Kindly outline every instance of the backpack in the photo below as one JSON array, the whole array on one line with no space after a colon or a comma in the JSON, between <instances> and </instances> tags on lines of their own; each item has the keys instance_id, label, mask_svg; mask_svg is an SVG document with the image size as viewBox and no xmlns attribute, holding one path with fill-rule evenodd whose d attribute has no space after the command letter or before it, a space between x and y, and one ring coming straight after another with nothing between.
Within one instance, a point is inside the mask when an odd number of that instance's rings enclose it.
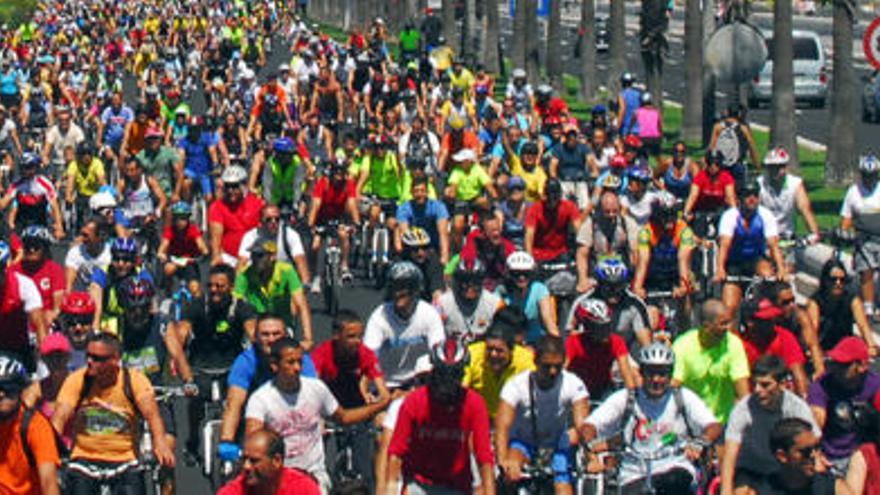
<instances>
[{"instance_id":1,"label":"backpack","mask_svg":"<svg viewBox=\"0 0 880 495\"><path fill-rule=\"evenodd\" d=\"M48 421L49 421L42 412L33 408L25 408L20 427L20 439L23 451L28 460L31 470L37 467L35 456L31 447L27 439L29 431L30 425L35 415L43 416ZM56 447L60 457L65 458L69 456L69 450L63 441L59 433L53 429Z\"/></svg>"},{"instance_id":2,"label":"backpack","mask_svg":"<svg viewBox=\"0 0 880 495\"><path fill-rule=\"evenodd\" d=\"M715 148L720 152L723 157L723 165L728 168L733 166L742 161L743 155L743 149L741 135L740 124L723 121L722 128L717 138Z\"/></svg>"}]
</instances>

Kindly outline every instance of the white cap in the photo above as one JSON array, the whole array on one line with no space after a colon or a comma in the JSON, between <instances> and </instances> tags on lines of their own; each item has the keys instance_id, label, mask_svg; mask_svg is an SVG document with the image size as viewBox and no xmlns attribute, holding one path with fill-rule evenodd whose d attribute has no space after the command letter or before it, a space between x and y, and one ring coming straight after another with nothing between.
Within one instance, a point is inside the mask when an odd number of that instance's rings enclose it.
<instances>
[{"instance_id":1,"label":"white cap","mask_svg":"<svg viewBox=\"0 0 880 495\"><path fill-rule=\"evenodd\" d=\"M290 69L289 65L286 63L284 63L279 66L279 72L289 71Z\"/></svg>"},{"instance_id":2,"label":"white cap","mask_svg":"<svg viewBox=\"0 0 880 495\"><path fill-rule=\"evenodd\" d=\"M468 148L464 148L451 157L454 161L459 162L475 161L477 158L476 154L473 149Z\"/></svg>"}]
</instances>

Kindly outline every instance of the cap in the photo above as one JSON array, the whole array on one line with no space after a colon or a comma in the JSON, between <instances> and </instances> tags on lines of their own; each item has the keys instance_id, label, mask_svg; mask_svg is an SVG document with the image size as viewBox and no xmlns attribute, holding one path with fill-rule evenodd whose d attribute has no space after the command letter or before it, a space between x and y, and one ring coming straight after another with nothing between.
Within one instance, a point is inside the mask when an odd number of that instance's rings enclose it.
<instances>
[{"instance_id":1,"label":"cap","mask_svg":"<svg viewBox=\"0 0 880 495\"><path fill-rule=\"evenodd\" d=\"M71 353L71 346L67 338L63 333L56 332L50 334L44 339L39 348L40 354L44 356L50 354L57 352L66 353Z\"/></svg>"},{"instance_id":2,"label":"cap","mask_svg":"<svg viewBox=\"0 0 880 495\"><path fill-rule=\"evenodd\" d=\"M271 254L277 254L277 242L273 239L266 238L257 240L251 250L252 254L262 253Z\"/></svg>"},{"instance_id":3,"label":"cap","mask_svg":"<svg viewBox=\"0 0 880 495\"><path fill-rule=\"evenodd\" d=\"M775 320L782 316L782 311L777 307L768 299L762 299L758 304L757 310L752 314L752 318L757 320L770 321Z\"/></svg>"},{"instance_id":4,"label":"cap","mask_svg":"<svg viewBox=\"0 0 880 495\"><path fill-rule=\"evenodd\" d=\"M473 149L468 148L464 148L451 157L454 161L459 162L475 161L477 158L476 154Z\"/></svg>"},{"instance_id":5,"label":"cap","mask_svg":"<svg viewBox=\"0 0 880 495\"><path fill-rule=\"evenodd\" d=\"M511 176L507 183L507 188L512 190L513 189L519 189L523 190L527 187L523 178L519 176Z\"/></svg>"},{"instance_id":6,"label":"cap","mask_svg":"<svg viewBox=\"0 0 880 495\"><path fill-rule=\"evenodd\" d=\"M160 138L164 136L162 132L158 127L152 126L146 130L145 134L145 138L147 139L156 137Z\"/></svg>"},{"instance_id":7,"label":"cap","mask_svg":"<svg viewBox=\"0 0 880 495\"><path fill-rule=\"evenodd\" d=\"M847 364L857 361L867 361L869 358L868 346L861 338L853 336L848 336L839 341L827 354L829 358L838 363Z\"/></svg>"}]
</instances>

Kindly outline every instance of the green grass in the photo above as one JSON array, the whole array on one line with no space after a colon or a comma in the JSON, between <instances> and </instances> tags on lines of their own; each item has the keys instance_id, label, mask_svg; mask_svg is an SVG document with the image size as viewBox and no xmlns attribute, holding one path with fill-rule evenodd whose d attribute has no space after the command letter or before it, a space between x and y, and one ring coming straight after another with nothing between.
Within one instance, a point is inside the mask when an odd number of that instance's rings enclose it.
<instances>
[{"instance_id":1,"label":"green grass","mask_svg":"<svg viewBox=\"0 0 880 495\"><path fill-rule=\"evenodd\" d=\"M0 23L15 26L30 17L37 4L37 0L2 0L0 3Z\"/></svg>"}]
</instances>

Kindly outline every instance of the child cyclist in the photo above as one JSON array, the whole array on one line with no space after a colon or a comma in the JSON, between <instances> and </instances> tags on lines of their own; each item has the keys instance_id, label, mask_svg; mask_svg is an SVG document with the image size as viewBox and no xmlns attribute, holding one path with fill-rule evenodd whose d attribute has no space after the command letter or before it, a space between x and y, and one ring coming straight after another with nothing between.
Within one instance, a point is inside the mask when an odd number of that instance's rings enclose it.
<instances>
[{"instance_id":1,"label":"child cyclist","mask_svg":"<svg viewBox=\"0 0 880 495\"><path fill-rule=\"evenodd\" d=\"M201 257L208 255L209 250L198 227L191 222L192 208L188 202L178 201L171 206L172 223L165 227L158 250L157 257L162 264L168 291L173 290L173 284L175 276L186 282L187 288L194 298L201 296L200 275L197 260Z\"/></svg>"}]
</instances>

